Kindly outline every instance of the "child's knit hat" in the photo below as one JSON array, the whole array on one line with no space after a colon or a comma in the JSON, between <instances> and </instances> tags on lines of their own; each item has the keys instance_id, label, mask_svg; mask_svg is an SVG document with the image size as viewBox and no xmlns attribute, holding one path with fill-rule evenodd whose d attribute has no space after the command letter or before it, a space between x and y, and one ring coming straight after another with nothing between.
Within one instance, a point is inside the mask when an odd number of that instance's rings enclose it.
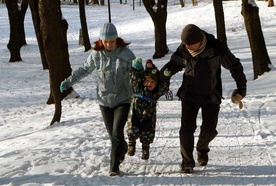
<instances>
[{"instance_id":1,"label":"child's knit hat","mask_svg":"<svg viewBox=\"0 0 276 186\"><path fill-rule=\"evenodd\" d=\"M153 63L151 59L149 59L146 61L145 70L145 78L150 78L156 81L158 81L159 75L158 76L159 71L158 69Z\"/></svg>"},{"instance_id":2,"label":"child's knit hat","mask_svg":"<svg viewBox=\"0 0 276 186\"><path fill-rule=\"evenodd\" d=\"M112 40L117 38L118 37L117 30L114 24L110 23L105 23L100 30L100 39L103 40Z\"/></svg>"}]
</instances>

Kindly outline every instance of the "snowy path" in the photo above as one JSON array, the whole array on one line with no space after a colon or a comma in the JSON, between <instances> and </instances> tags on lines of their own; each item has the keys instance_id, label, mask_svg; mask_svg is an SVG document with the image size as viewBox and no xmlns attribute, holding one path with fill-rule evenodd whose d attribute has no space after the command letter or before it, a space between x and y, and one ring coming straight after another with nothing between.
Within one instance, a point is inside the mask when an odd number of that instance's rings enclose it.
<instances>
[{"instance_id":1,"label":"snowy path","mask_svg":"<svg viewBox=\"0 0 276 186\"><path fill-rule=\"evenodd\" d=\"M59 126L42 128L37 125L40 129L30 127L28 131L18 131L8 137L3 135L0 140L1 148L0 162L2 166L0 170L1 174L0 185L14 182L23 184L38 180L41 184L44 180L53 180L54 185L92 185L96 183L102 185L176 185L180 184L191 185L275 185L275 151L275 136L267 134L263 131L256 132L261 129L260 116L256 115L251 115L245 110L237 110L237 105L233 105L226 101L222 105L218 128L219 134L211 144L210 160L207 167L196 166L194 175L179 174L180 159L178 133L180 125L180 101L159 101L156 139L151 148L150 160L146 161L140 159L141 153L140 143L137 144L137 154L133 157L127 156L121 167L122 175L119 177L111 178L107 176L109 165L109 151L110 145L98 110L91 110L98 107L95 101L90 99L81 98L64 101L64 118L70 118L75 111L74 119L67 119ZM33 111L39 108L30 105L28 112L33 113L35 118L43 113ZM80 114L76 113L78 109L85 109ZM19 117L14 121L19 124ZM200 116L197 123L201 122ZM260 101L259 106L263 104ZM4 115L1 117L9 117ZM196 137L198 133L198 127Z\"/></svg>"}]
</instances>

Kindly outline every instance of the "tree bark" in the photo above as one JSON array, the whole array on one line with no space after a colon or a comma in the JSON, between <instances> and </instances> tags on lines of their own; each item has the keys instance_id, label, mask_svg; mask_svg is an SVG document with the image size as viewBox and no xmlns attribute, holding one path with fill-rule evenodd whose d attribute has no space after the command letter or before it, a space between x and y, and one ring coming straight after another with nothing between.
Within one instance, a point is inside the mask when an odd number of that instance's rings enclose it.
<instances>
[{"instance_id":1,"label":"tree bark","mask_svg":"<svg viewBox=\"0 0 276 186\"><path fill-rule=\"evenodd\" d=\"M268 7L273 7L274 5L274 1L272 0L268 0Z\"/></svg>"},{"instance_id":2,"label":"tree bark","mask_svg":"<svg viewBox=\"0 0 276 186\"><path fill-rule=\"evenodd\" d=\"M185 0L179 0L180 2L180 4L182 8L185 7Z\"/></svg>"},{"instance_id":3,"label":"tree bark","mask_svg":"<svg viewBox=\"0 0 276 186\"><path fill-rule=\"evenodd\" d=\"M20 54L20 50L23 45L26 45L25 35L24 24L25 15L28 7L28 4L26 0L23 0L20 8L18 7L17 0L10 0L6 2L6 4L8 11L10 27L10 37L9 42L7 46L10 52L10 58L9 62L13 62L22 61L21 55Z\"/></svg>"},{"instance_id":4,"label":"tree bark","mask_svg":"<svg viewBox=\"0 0 276 186\"><path fill-rule=\"evenodd\" d=\"M158 0L157 4L154 4L153 6L154 1L150 0L143 0L144 5L147 11L150 15L152 19L154 24L155 42L155 52L153 56L154 59L163 57L167 54L169 50L167 46L166 31L167 11L167 0Z\"/></svg>"},{"instance_id":5,"label":"tree bark","mask_svg":"<svg viewBox=\"0 0 276 186\"><path fill-rule=\"evenodd\" d=\"M224 10L223 12L223 9L222 0L213 0L213 4L214 8L216 22L217 36L218 40L219 40L225 43L226 45L227 43L227 39L225 29Z\"/></svg>"},{"instance_id":6,"label":"tree bark","mask_svg":"<svg viewBox=\"0 0 276 186\"><path fill-rule=\"evenodd\" d=\"M91 45L88 33L86 18L85 11L85 4L84 0L79 0L79 8L80 18L82 34L84 47L85 47L85 52L91 49Z\"/></svg>"},{"instance_id":7,"label":"tree bark","mask_svg":"<svg viewBox=\"0 0 276 186\"><path fill-rule=\"evenodd\" d=\"M52 120L50 125L60 121L62 110L61 100L68 94L68 90L61 94L59 89L61 81L62 81L71 74L71 69L69 61L68 45L67 41L67 37L66 33L68 28L67 20L63 19L60 7L60 0L39 0L38 10L41 22L40 27L46 59L48 63L50 80L50 95L49 99L47 103L50 104L55 103L55 112Z\"/></svg>"},{"instance_id":8,"label":"tree bark","mask_svg":"<svg viewBox=\"0 0 276 186\"><path fill-rule=\"evenodd\" d=\"M244 18L245 25L251 49L253 63L254 79L256 79L261 75L266 72L270 71L269 64L271 64L270 58L269 58L264 38L262 31L261 26L259 15L259 8L256 6L251 5L253 4L249 4L247 0L242 0L242 11L241 11Z\"/></svg>"},{"instance_id":9,"label":"tree bark","mask_svg":"<svg viewBox=\"0 0 276 186\"><path fill-rule=\"evenodd\" d=\"M48 68L48 64L46 60L43 44L42 38L42 34L40 28L40 19L38 9L38 0L29 0L30 9L31 9L32 18L34 26L34 29L35 31L38 44L41 58L43 70L49 69Z\"/></svg>"}]
</instances>

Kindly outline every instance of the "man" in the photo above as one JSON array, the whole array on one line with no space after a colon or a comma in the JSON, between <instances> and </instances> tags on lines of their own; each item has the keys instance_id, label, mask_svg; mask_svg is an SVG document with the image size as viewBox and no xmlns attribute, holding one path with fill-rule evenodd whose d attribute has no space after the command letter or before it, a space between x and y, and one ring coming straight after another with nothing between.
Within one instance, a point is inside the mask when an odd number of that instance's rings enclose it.
<instances>
[{"instance_id":1,"label":"man","mask_svg":"<svg viewBox=\"0 0 276 186\"><path fill-rule=\"evenodd\" d=\"M237 89L233 90L232 101L234 103L239 103L241 109L242 105L241 99L246 96L246 85L247 81L240 60L234 56L226 45L222 42L216 39L213 35L209 34L202 30L197 25L189 24L184 27L181 36L182 43L172 55L170 60L161 70L161 78L168 78L168 72L171 76L184 69L183 80L182 84L177 93L177 96L181 99L182 111L180 134L180 142L182 159L181 172L184 173L193 173L193 169L195 166L195 162L193 157L194 141L194 133L196 129L196 119L200 108L202 112L202 125L201 123L199 138L196 145L198 163L202 166L206 166L208 162L209 143L214 139L218 132L216 130L222 95L221 66L229 70L236 83Z\"/></svg>"}]
</instances>

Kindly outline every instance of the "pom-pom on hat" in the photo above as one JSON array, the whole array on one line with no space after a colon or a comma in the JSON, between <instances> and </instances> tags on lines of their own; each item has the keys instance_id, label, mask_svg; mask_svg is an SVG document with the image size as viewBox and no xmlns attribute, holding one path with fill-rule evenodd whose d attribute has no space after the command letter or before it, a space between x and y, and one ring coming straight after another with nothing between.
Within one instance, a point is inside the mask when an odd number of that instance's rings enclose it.
<instances>
[{"instance_id":1,"label":"pom-pom on hat","mask_svg":"<svg viewBox=\"0 0 276 186\"><path fill-rule=\"evenodd\" d=\"M103 40L112 40L117 38L118 36L117 30L114 24L110 23L105 23L100 30L100 39Z\"/></svg>"},{"instance_id":2,"label":"pom-pom on hat","mask_svg":"<svg viewBox=\"0 0 276 186\"><path fill-rule=\"evenodd\" d=\"M197 26L193 24L189 24L185 26L182 32L181 37L182 43L186 45L190 45L203 41L204 37L202 30Z\"/></svg>"},{"instance_id":3,"label":"pom-pom on hat","mask_svg":"<svg viewBox=\"0 0 276 186\"><path fill-rule=\"evenodd\" d=\"M158 72L159 72L158 68L154 65L151 59L149 59L146 61L145 70L145 78L150 78L156 81L158 81L158 76L159 78Z\"/></svg>"}]
</instances>

